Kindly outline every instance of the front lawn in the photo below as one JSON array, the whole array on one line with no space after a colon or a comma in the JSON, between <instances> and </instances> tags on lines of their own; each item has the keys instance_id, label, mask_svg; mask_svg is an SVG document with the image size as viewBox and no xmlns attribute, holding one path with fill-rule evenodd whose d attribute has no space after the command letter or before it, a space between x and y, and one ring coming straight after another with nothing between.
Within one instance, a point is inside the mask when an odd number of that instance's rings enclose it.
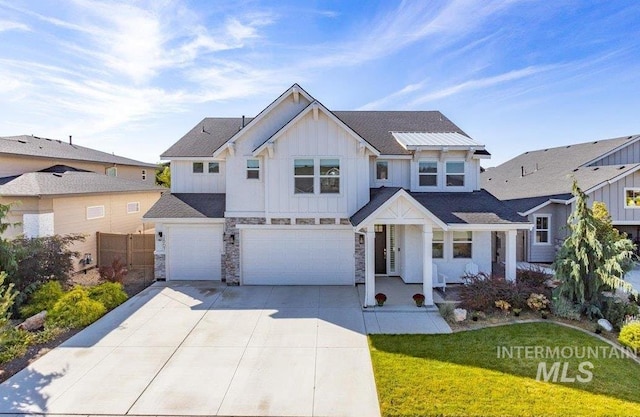
<instances>
[{"instance_id":1,"label":"front lawn","mask_svg":"<svg viewBox=\"0 0 640 417\"><path fill-rule=\"evenodd\" d=\"M383 416L459 416L567 416L640 415L640 365L628 358L617 357L609 345L585 333L550 323L525 323L443 335L370 335L370 348L380 403ZM554 362L561 362L556 383L535 380L540 362L546 362L546 368L549 372ZM561 382L563 368L568 361L566 378L579 377L588 379L588 374L578 370L581 363L588 361L593 364L593 370L583 363L583 369L592 373L590 382ZM567 359L549 357L557 346ZM534 347L542 347L545 351L536 353ZM513 354L512 358L503 357L509 352Z\"/></svg>"}]
</instances>

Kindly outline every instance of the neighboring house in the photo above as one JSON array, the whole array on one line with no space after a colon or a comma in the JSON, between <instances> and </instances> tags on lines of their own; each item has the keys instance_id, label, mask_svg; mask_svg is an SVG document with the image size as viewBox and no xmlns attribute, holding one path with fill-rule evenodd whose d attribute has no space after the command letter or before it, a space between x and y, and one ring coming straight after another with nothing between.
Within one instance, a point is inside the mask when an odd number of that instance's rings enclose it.
<instances>
[{"instance_id":1,"label":"neighboring house","mask_svg":"<svg viewBox=\"0 0 640 417\"><path fill-rule=\"evenodd\" d=\"M595 201L601 201L605 203L611 215L614 226L634 240L640 238L640 154L640 135L623 137L526 152L494 168L490 168L482 173L482 187L512 207L534 224L533 231L520 231L518 238L518 260L545 263L552 262L560 245L566 237L566 224L574 205L574 198L571 193L574 178L589 198L590 205ZM497 260L503 257L504 250L502 242L494 242Z\"/></svg>"},{"instance_id":2,"label":"neighboring house","mask_svg":"<svg viewBox=\"0 0 640 417\"><path fill-rule=\"evenodd\" d=\"M142 223L142 215L158 200L163 189L155 185L155 165L129 159L59 141L28 136L0 137L0 204L12 204L7 221L18 224L5 231L4 237L13 238L18 236L35 237L57 234L82 234L86 236L85 242L74 245L73 249L84 255L89 253L92 259L96 259L96 232L113 233L141 233L154 227ZM84 263L78 263L77 269L84 267Z\"/></svg>"},{"instance_id":3,"label":"neighboring house","mask_svg":"<svg viewBox=\"0 0 640 417\"><path fill-rule=\"evenodd\" d=\"M480 187L480 161L491 154L438 111L330 111L298 85L292 86L254 118L206 118L163 154L162 159L171 161L171 192L164 195L144 217L156 224L156 278L172 280L188 279L223 280L230 285L348 285L365 282L366 305L374 305L375 275L398 275L407 283L423 283L427 304L433 304L432 286L445 276L458 281L468 263L475 263L481 271L491 272L491 232L500 232L508 242L506 273L512 280L515 276L515 238L518 230L531 228L529 222ZM440 275L432 277L435 263Z\"/></svg>"}]
</instances>

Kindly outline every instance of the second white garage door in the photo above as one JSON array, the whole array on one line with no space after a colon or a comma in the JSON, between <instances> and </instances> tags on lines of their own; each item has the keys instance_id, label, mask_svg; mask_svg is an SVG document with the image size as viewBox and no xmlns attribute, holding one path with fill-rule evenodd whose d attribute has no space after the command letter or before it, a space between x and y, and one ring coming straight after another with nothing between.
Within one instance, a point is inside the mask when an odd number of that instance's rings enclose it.
<instances>
[{"instance_id":1,"label":"second white garage door","mask_svg":"<svg viewBox=\"0 0 640 417\"><path fill-rule=\"evenodd\" d=\"M210 225L202 224L200 225L167 225L167 249L166 247L168 280L221 280L221 262L223 225Z\"/></svg>"},{"instance_id":2,"label":"second white garage door","mask_svg":"<svg viewBox=\"0 0 640 417\"><path fill-rule=\"evenodd\" d=\"M354 285L354 235L352 230L336 230L298 229L294 230L278 229L261 230L257 229L246 229L241 231L242 271L242 282L246 285Z\"/></svg>"}]
</instances>

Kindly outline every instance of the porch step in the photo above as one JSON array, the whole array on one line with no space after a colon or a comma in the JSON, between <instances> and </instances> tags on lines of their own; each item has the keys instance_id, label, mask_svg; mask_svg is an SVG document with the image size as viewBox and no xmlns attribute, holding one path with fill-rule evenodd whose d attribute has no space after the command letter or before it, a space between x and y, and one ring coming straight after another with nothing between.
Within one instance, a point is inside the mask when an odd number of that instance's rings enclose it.
<instances>
[{"instance_id":1,"label":"porch step","mask_svg":"<svg viewBox=\"0 0 640 417\"><path fill-rule=\"evenodd\" d=\"M414 305L384 305L386 306L362 307L362 312L371 312L380 313L389 312L418 313L429 313L438 312L438 309L435 305L433 306L417 307Z\"/></svg>"}]
</instances>

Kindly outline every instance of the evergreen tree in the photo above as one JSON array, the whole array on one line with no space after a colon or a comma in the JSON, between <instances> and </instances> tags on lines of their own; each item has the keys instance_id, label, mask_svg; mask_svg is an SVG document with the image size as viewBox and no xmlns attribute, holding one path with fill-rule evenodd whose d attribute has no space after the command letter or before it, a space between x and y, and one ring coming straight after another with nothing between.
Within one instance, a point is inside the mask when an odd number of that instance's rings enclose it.
<instances>
[{"instance_id":1,"label":"evergreen tree","mask_svg":"<svg viewBox=\"0 0 640 417\"><path fill-rule=\"evenodd\" d=\"M168 162L163 164L158 164L156 171L156 184L165 187L170 188L171 182L171 177L170 166Z\"/></svg>"},{"instance_id":2,"label":"evergreen tree","mask_svg":"<svg viewBox=\"0 0 640 417\"><path fill-rule=\"evenodd\" d=\"M17 294L13 289L13 284L5 282L7 277L5 272L0 271L0 331L5 327L8 322L10 318L10 314L13 304L15 298Z\"/></svg>"},{"instance_id":3,"label":"evergreen tree","mask_svg":"<svg viewBox=\"0 0 640 417\"><path fill-rule=\"evenodd\" d=\"M5 221L5 220L11 207L10 203L9 205L0 204L0 271L3 270L11 274L17 267L17 265L11 243L6 239L1 236L12 224Z\"/></svg>"},{"instance_id":4,"label":"evergreen tree","mask_svg":"<svg viewBox=\"0 0 640 417\"><path fill-rule=\"evenodd\" d=\"M630 269L634 246L632 242L613 228L606 206L596 205L595 212L587 206L587 197L574 180L573 193L576 198L575 208L568 221L568 227L570 234L564 242L557 255L554 265L556 276L562 283L559 289L560 295L583 306L587 312L594 307L599 307L601 303L602 291L620 288L627 292L635 292L630 284L623 279L624 274Z\"/></svg>"}]
</instances>

